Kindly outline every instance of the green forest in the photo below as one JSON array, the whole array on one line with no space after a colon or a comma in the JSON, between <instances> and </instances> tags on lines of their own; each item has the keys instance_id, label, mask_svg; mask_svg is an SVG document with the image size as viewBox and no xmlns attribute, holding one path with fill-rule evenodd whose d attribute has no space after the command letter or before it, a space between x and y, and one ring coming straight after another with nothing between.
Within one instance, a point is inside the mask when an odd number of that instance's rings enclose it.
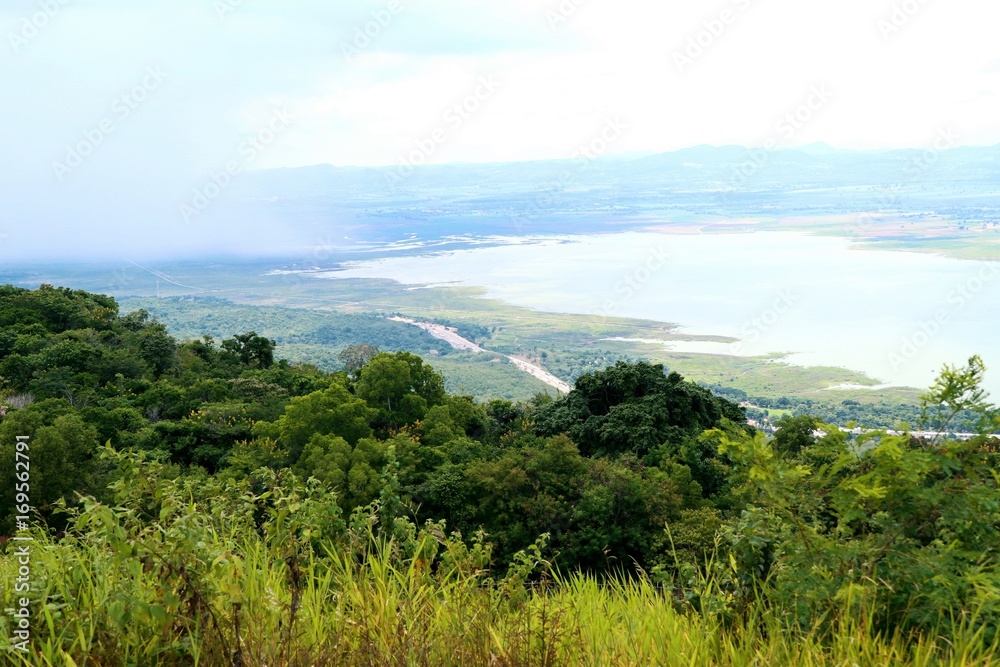
<instances>
[{"instance_id":1,"label":"green forest","mask_svg":"<svg viewBox=\"0 0 1000 667\"><path fill-rule=\"evenodd\" d=\"M326 305L323 310L239 304L218 297L123 298L120 302L123 312L145 309L179 338L201 338L207 334L219 339L252 330L277 342L277 353L290 361L313 364L326 372L344 367L338 355L350 345L369 344L384 350L407 351L429 360L444 377L448 393L471 395L484 402L496 397L523 402L550 388L505 362L502 353L533 360L567 382L621 361L634 362L668 363L634 349L600 340L612 336L643 335L636 330L607 328L591 330L570 318L553 322L546 315L541 327L527 327L516 319L503 326L488 327L481 323L503 319L490 312L476 313L471 320L434 318L412 312L408 315L457 329L458 333L497 354L476 354L459 351L422 330L385 317L390 311L339 312ZM729 376L729 381L698 382L720 395L747 406L750 419L774 421L786 414L818 417L826 423L844 426L853 422L868 428L898 429L902 424L917 424L921 408L907 390L896 394L857 393L830 398L831 390L818 391L807 381L786 392L779 389L747 391L730 384L736 376L746 376L746 369L729 369L716 375ZM364 293L358 290L342 298L362 299ZM456 310L469 313L471 305L465 300ZM964 430L971 428L963 417L955 424ZM819 386L829 386L837 381L827 377ZM697 373L699 362L690 367Z\"/></svg>"},{"instance_id":2,"label":"green forest","mask_svg":"<svg viewBox=\"0 0 1000 667\"><path fill-rule=\"evenodd\" d=\"M18 618L0 615L0 650L13 665L744 665L993 664L1000 641L1000 475L997 471L1000 415L980 386L986 369L977 356L961 367L946 367L908 418L941 436L924 438L873 431L854 437L798 406L773 435L754 429L739 399L689 381L658 363L622 361L578 375L570 394L515 400L463 395L417 352L441 346L416 328L387 328L379 318L330 319L288 341L327 349L324 365L282 360L271 333L249 321L238 335L205 327L176 338L142 307L125 314L112 297L46 285L36 290L0 286L0 609L15 610L30 600L30 642L18 649ZM30 544L30 587L19 593L7 584L20 576L25 544ZM978 435L961 441L946 436L959 422ZM458 355L441 350L443 365Z\"/></svg>"},{"instance_id":3,"label":"green forest","mask_svg":"<svg viewBox=\"0 0 1000 667\"><path fill-rule=\"evenodd\" d=\"M508 364L497 354L474 354L456 350L443 341L416 327L367 312L345 313L329 310L321 311L299 308L241 305L222 299L209 297L177 298L132 298L121 300L122 312L145 310L166 326L172 334L181 338L201 338L208 334L220 340L250 330L277 342L277 353L290 361L314 365L327 371L343 369L340 354L349 346L367 344L383 350L406 351L422 357L434 359L435 367L445 378L446 388L450 393L469 394L481 400L500 398L526 400L546 390L547 386ZM462 324L459 331L479 334L478 328L468 332Z\"/></svg>"}]
</instances>

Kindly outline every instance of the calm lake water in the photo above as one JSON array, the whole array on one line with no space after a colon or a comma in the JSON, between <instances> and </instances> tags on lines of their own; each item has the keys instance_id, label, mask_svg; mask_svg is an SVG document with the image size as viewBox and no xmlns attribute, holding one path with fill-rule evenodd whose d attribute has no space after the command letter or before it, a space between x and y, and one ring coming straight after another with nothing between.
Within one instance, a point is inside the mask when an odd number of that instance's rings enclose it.
<instances>
[{"instance_id":1,"label":"calm lake water","mask_svg":"<svg viewBox=\"0 0 1000 667\"><path fill-rule=\"evenodd\" d=\"M971 354L980 354L993 369L988 378L989 389L1000 399L1000 262L973 262L915 253L855 249L849 240L792 233L702 234L623 233L535 240L511 239L511 244L351 263L346 270L328 274L330 278L383 277L414 285L451 284L485 287L490 297L544 311L643 318L682 325L682 333L722 335L740 339L738 343L680 343L672 347L684 351L752 355L782 352L792 364L838 366L860 371L886 383L928 387L942 363L963 363Z\"/></svg>"}]
</instances>

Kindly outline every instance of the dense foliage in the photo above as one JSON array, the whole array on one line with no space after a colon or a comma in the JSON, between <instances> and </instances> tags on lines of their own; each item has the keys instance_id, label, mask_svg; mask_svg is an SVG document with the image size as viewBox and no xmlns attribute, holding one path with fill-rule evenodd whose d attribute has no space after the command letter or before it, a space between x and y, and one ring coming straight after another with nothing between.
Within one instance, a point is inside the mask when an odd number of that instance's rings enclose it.
<instances>
[{"instance_id":1,"label":"dense foliage","mask_svg":"<svg viewBox=\"0 0 1000 667\"><path fill-rule=\"evenodd\" d=\"M251 330L276 342L282 356L297 363L311 364L327 372L341 370L352 372L344 352L361 348L406 351L435 361L435 367L444 374L449 393L470 394L484 400L495 398L526 400L546 389L545 385L507 363L500 355L463 352L417 327L386 317L363 312L347 313L299 308L242 305L212 297L168 298L133 298L122 299L122 312L145 310L167 325L172 333L182 338L201 338L208 334L219 340ZM481 333L480 327L459 330L470 335Z\"/></svg>"},{"instance_id":2,"label":"dense foliage","mask_svg":"<svg viewBox=\"0 0 1000 667\"><path fill-rule=\"evenodd\" d=\"M502 578L490 572L491 549L481 533L466 541L434 521L419 527L386 513L381 502L347 516L329 501L330 489L314 479L306 484L292 474L261 471L240 483L202 475L180 476L177 469L142 456L108 450L101 453L118 477L109 504L88 499L72 517L70 532L60 538L35 530L34 568L45 574L31 594L39 603L28 652L10 652L8 616L0 617L0 653L10 665L308 666L312 665L458 667L473 665L571 667L579 665L620 665L624 667L711 665L870 665L986 667L996 654L971 627L953 628L947 637L876 634L869 620L842 603L828 633L798 633L761 598L734 621L724 613L695 610L646 578L596 578L554 573L543 556L544 540L515 555ZM17 559L0 553L0 577L7 581L16 575ZM0 606L12 605L9 589L2 589Z\"/></svg>"},{"instance_id":3,"label":"dense foliage","mask_svg":"<svg viewBox=\"0 0 1000 667\"><path fill-rule=\"evenodd\" d=\"M992 435L1000 424L1000 418L980 387L985 368L977 357L965 369L946 368L926 399L925 415L946 430L959 415L978 414L978 436L965 441L921 440L908 435L866 434L852 441L839 429L803 418L789 421L773 440L717 429L706 436L734 461L734 480L746 505L733 534L732 545L746 572L758 574L741 585L769 584L768 594L780 600L788 611L804 627L836 615L836 605L846 599L868 614L880 630L930 627L973 618L988 642L996 641L1000 622L1000 572L996 566L1000 547L1000 496L997 469L1000 442Z\"/></svg>"},{"instance_id":4,"label":"dense foliage","mask_svg":"<svg viewBox=\"0 0 1000 667\"><path fill-rule=\"evenodd\" d=\"M824 423L843 426L856 424L867 429L898 429L916 426L923 423L925 417L918 402L880 401L876 402L847 399L834 401L799 398L752 396L744 391L721 385L706 385L713 392L746 407L747 416L753 420L775 424L784 416L813 417ZM971 412L962 412L948 426L951 431L957 433L975 432L977 416ZM942 425L931 422L928 426L936 428Z\"/></svg>"},{"instance_id":5,"label":"dense foliage","mask_svg":"<svg viewBox=\"0 0 1000 667\"><path fill-rule=\"evenodd\" d=\"M45 286L34 292L7 287L0 297L0 316L5 324L0 352L0 376L7 413L0 422L0 461L9 462L15 435L31 435L38 469L33 498L44 517L60 525L52 510L59 502L74 503L77 492L104 498L112 477L96 456L98 444L156 453L170 463L242 480L259 468L288 469L330 485L343 512L372 503L386 491L385 470L392 468L400 505L414 520L443 519L466 535L486 528L502 563L546 532L559 566L592 570L644 567L663 561L666 548L663 524L707 503L726 489L722 462L697 439L702 430L745 421L738 407L656 366L623 364L581 378L576 389L557 403L540 396L534 405L497 400L484 404L445 392L442 376L409 352L381 353L372 345L350 347L340 357L349 372L326 374L313 367L274 361L274 342L250 332L217 343L209 337L178 343L141 309L121 317L113 299ZM12 497L0 497L0 525L9 531ZM12 465L0 472L12 482Z\"/></svg>"},{"instance_id":6,"label":"dense foliage","mask_svg":"<svg viewBox=\"0 0 1000 667\"><path fill-rule=\"evenodd\" d=\"M434 521L419 527L386 513L381 502L347 516L329 501L329 488L315 480L305 483L291 474L262 471L239 483L203 475L179 476L178 470L143 456L106 450L101 453L117 477L109 504L88 499L72 517L70 533L58 538L36 529L35 567L46 575L32 595L41 600L28 653L9 652L7 618L0 619L0 650L11 665L233 665L464 666L689 665L874 665L979 667L992 664L995 651L969 626L953 628L947 637L877 634L868 619L849 603L836 604L830 632L798 633L760 598L735 621L723 611L695 610L644 577L600 579L554 573L542 555L544 540L515 555L504 577L490 573L491 549L481 533L465 541ZM15 577L17 559L0 554L0 578ZM7 588L0 595L0 605L10 606Z\"/></svg>"},{"instance_id":7,"label":"dense foliage","mask_svg":"<svg viewBox=\"0 0 1000 667\"><path fill-rule=\"evenodd\" d=\"M424 665L445 654L500 664L573 664L573 652L559 636L512 634L506 623L533 622L547 595L525 587L563 581L552 612L581 633L587 611L574 606L586 599L625 609L646 599L662 622L681 631L683 614L702 619L682 632L749 633L741 656L792 658L797 647L756 633L800 633L806 647L839 641L838 632L860 632L852 650L924 665L949 654L936 637L946 634L967 665L992 652L1000 619L1000 494L996 469L1000 418L980 388L985 369L976 357L966 368L947 368L925 399L923 420L949 432L960 418L981 434L962 442L873 432L856 438L811 416L788 418L774 437L754 430L738 405L653 364L624 362L580 377L569 395L520 403L447 394L442 377L417 355L357 345L340 353L346 371L331 373L274 359L274 341L250 331L216 343L211 337L178 342L142 310L122 316L112 298L45 286L35 291L0 287L0 472L5 490L13 487L15 437L31 436L31 498L40 520L34 532L46 555L43 596L49 649L137 664L308 664L365 651L387 656L393 641L427 642ZM396 609L396 621L378 614L368 627L377 639L339 625L342 641L323 630L328 613L342 620L374 612L375 599ZM13 493L0 496L0 534L11 535ZM447 633L471 622L481 636L452 646ZM440 610L446 600L464 600L479 620ZM11 542L0 547L0 570L14 571ZM520 662L496 658L517 647L538 658ZM725 663L726 639L707 653L690 653ZM608 643L601 656L634 665ZM244 643L260 655L238 655Z\"/></svg>"}]
</instances>

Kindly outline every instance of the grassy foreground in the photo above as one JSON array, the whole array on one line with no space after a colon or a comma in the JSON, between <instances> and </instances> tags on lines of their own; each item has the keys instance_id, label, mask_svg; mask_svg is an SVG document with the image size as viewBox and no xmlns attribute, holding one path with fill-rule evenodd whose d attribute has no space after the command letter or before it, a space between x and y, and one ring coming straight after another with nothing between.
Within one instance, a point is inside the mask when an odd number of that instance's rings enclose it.
<instances>
[{"instance_id":1,"label":"grassy foreground","mask_svg":"<svg viewBox=\"0 0 1000 667\"><path fill-rule=\"evenodd\" d=\"M44 636L25 657L13 653L13 664L45 665L541 665L993 665L993 652L978 648L972 637L922 638L875 636L862 620L845 616L830 637L790 631L764 609L755 609L746 620L727 626L716 617L680 612L671 598L645 580L601 584L580 575L527 594L501 585L487 586L475 575L428 581L415 560L397 567L388 562L388 549L351 564L335 559L302 564L298 589L291 584L288 566L252 544L224 568L239 562L241 595L205 598L203 609L193 596L194 613L169 613L162 608L138 606L125 618L129 603L147 598L162 583L147 573L105 575L81 548L45 545L41 564L48 578L43 592L50 601L40 619Z\"/></svg>"},{"instance_id":2,"label":"grassy foreground","mask_svg":"<svg viewBox=\"0 0 1000 667\"><path fill-rule=\"evenodd\" d=\"M444 525L431 523L420 529L385 510L395 501L389 496L343 520L322 486L272 474L254 478L260 494L241 484L210 479L169 479L167 467L139 456L105 453L122 470L113 505L87 500L59 538L37 529L32 544L32 635L28 652L12 651L10 615L1 622L0 649L6 665L368 665L808 665L993 665L998 647L985 644L973 619L953 625L948 637L912 635L878 636L863 605L845 599L842 610L824 621L824 630L794 627L782 612L760 601L738 614L699 612L678 593L642 577L601 582L581 574L564 577L549 573L540 544L516 555L504 577L489 576L490 548L480 535L467 542L444 533ZM0 554L0 581L14 581L19 567L10 541ZM14 606L12 591L3 589L0 607Z\"/></svg>"}]
</instances>

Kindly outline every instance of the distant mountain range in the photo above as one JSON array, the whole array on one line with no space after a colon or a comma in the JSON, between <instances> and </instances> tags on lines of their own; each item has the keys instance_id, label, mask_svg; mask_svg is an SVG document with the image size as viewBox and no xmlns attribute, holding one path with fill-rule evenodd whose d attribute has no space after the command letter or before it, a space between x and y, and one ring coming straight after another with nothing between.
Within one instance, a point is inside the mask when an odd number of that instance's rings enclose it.
<instances>
[{"instance_id":1,"label":"distant mountain range","mask_svg":"<svg viewBox=\"0 0 1000 667\"><path fill-rule=\"evenodd\" d=\"M963 220L1000 220L1000 146L947 148L954 141L943 132L925 149L883 150L839 150L820 143L795 149L698 146L668 153L638 157L558 160L510 163L432 165L419 167L336 167L328 165L250 172L241 176L235 188L241 203L234 214L272 217L325 244L392 241L407 238L438 239L452 235L511 235L589 232L648 224L652 221L692 221L714 218L768 216L853 215L866 211L934 213Z\"/></svg>"}]
</instances>

